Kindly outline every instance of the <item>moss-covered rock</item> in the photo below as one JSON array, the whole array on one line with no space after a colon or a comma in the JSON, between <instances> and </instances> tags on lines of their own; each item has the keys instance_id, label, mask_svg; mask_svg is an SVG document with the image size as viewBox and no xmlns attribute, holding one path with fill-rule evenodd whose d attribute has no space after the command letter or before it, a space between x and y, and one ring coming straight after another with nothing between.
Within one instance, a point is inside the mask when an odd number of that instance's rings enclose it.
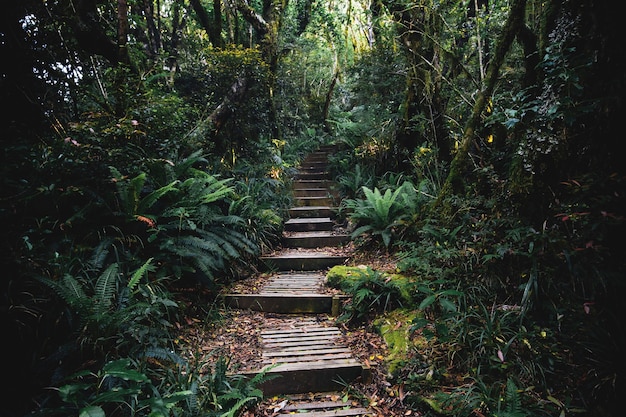
<instances>
[{"instance_id":1,"label":"moss-covered rock","mask_svg":"<svg viewBox=\"0 0 626 417\"><path fill-rule=\"evenodd\" d=\"M353 266L335 265L327 272L326 279L326 285L337 289L346 290L353 286L353 285L363 274L367 272L368 267L363 265L359 266Z\"/></svg>"},{"instance_id":2,"label":"moss-covered rock","mask_svg":"<svg viewBox=\"0 0 626 417\"><path fill-rule=\"evenodd\" d=\"M402 304L407 307L413 304L412 289L414 286L414 278L398 274L392 274L385 272L381 272L364 265L352 266L337 265L333 267L327 272L326 279L326 284L332 288L338 289L348 293L353 289L358 287L359 281L372 280L370 279L375 278L387 284L391 283L396 289L400 296Z\"/></svg>"}]
</instances>

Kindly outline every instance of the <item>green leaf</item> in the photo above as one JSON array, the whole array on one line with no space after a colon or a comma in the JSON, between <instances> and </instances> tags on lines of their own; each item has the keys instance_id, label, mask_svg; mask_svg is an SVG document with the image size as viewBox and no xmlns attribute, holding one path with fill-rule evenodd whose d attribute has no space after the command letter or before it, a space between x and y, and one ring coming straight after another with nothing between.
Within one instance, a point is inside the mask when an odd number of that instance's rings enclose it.
<instances>
[{"instance_id":1,"label":"green leaf","mask_svg":"<svg viewBox=\"0 0 626 417\"><path fill-rule=\"evenodd\" d=\"M426 309L428 307L433 304L436 300L437 299L436 295L429 295L421 302L418 308L422 310Z\"/></svg>"},{"instance_id":2,"label":"green leaf","mask_svg":"<svg viewBox=\"0 0 626 417\"><path fill-rule=\"evenodd\" d=\"M126 359L121 359L119 360L113 361L106 364L103 369L105 376L110 376L120 378L124 380L138 382L145 382L149 379L142 373L132 369L129 369L130 364L130 360Z\"/></svg>"},{"instance_id":3,"label":"green leaf","mask_svg":"<svg viewBox=\"0 0 626 417\"><path fill-rule=\"evenodd\" d=\"M84 408L80 410L79 415L79 417L106 417L106 414L102 408L98 406L91 405Z\"/></svg>"},{"instance_id":4,"label":"green leaf","mask_svg":"<svg viewBox=\"0 0 626 417\"><path fill-rule=\"evenodd\" d=\"M444 297L439 297L439 302L442 308L447 311L449 312L453 312L457 310L456 305L455 303Z\"/></svg>"}]
</instances>

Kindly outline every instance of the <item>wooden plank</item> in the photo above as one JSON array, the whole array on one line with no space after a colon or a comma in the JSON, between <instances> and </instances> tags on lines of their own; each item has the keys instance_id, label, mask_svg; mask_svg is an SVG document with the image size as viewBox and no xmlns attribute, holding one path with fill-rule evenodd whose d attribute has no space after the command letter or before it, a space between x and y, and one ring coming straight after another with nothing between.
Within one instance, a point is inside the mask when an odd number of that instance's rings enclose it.
<instances>
[{"instance_id":1,"label":"wooden plank","mask_svg":"<svg viewBox=\"0 0 626 417\"><path fill-rule=\"evenodd\" d=\"M269 357L263 360L263 363L267 364L282 363L305 363L321 361L333 361L352 358L352 352L342 353L333 353L314 355L297 355L291 356Z\"/></svg>"},{"instance_id":2,"label":"wooden plank","mask_svg":"<svg viewBox=\"0 0 626 417\"><path fill-rule=\"evenodd\" d=\"M343 359L338 359L323 361L324 360L316 361L311 361L287 363L278 363L274 368L268 368L276 364L266 365L264 368L269 370L269 372L276 373L281 373L297 371L311 371L315 370L322 371L329 371L344 369L358 369L360 373L362 369L361 364L353 358L347 358Z\"/></svg>"},{"instance_id":3,"label":"wooden plank","mask_svg":"<svg viewBox=\"0 0 626 417\"><path fill-rule=\"evenodd\" d=\"M286 411L305 410L315 409L332 408L336 408L350 406L350 402L338 401L313 401L309 402L299 402L286 405L282 410Z\"/></svg>"},{"instance_id":4,"label":"wooden plank","mask_svg":"<svg viewBox=\"0 0 626 417\"><path fill-rule=\"evenodd\" d=\"M337 334L341 333L339 329L333 326L321 326L301 325L303 326L281 328L267 329L261 331L262 336L280 335L296 333L310 333L322 331L329 332Z\"/></svg>"},{"instance_id":5,"label":"wooden plank","mask_svg":"<svg viewBox=\"0 0 626 417\"><path fill-rule=\"evenodd\" d=\"M373 416L373 413L364 408L347 408L349 409L344 409L321 411L304 412L302 413L298 412L297 415L301 415L304 417L331 417L336 416L340 417L359 416ZM278 415L283 415L290 414L290 412L286 413L281 413Z\"/></svg>"},{"instance_id":6,"label":"wooden plank","mask_svg":"<svg viewBox=\"0 0 626 417\"><path fill-rule=\"evenodd\" d=\"M319 331L313 332L294 332L282 334L270 335L263 335L262 338L263 342L268 344L273 343L291 340L296 341L300 340L305 341L315 339L322 337L329 340L336 339L341 333L337 331Z\"/></svg>"},{"instance_id":7,"label":"wooden plank","mask_svg":"<svg viewBox=\"0 0 626 417\"><path fill-rule=\"evenodd\" d=\"M330 337L322 335L315 335L315 336L292 338L286 338L267 340L262 340L263 346L268 349L272 349L276 350L279 346L302 346L307 347L311 343L318 341L325 341L325 342L338 344L337 341L337 337Z\"/></svg>"},{"instance_id":8,"label":"wooden plank","mask_svg":"<svg viewBox=\"0 0 626 417\"><path fill-rule=\"evenodd\" d=\"M311 286L316 287L323 283L323 281L319 279L300 279L296 280L288 279L279 279L275 280L272 280L262 288L275 287L304 287Z\"/></svg>"},{"instance_id":9,"label":"wooden plank","mask_svg":"<svg viewBox=\"0 0 626 417\"><path fill-rule=\"evenodd\" d=\"M305 334L307 333L299 334L293 334L268 338L263 337L262 339L264 344L269 345L278 343L282 343L290 341L293 342L307 343L316 340L322 340L333 341L338 339L339 333L327 334L329 333L315 332L317 333Z\"/></svg>"},{"instance_id":10,"label":"wooden plank","mask_svg":"<svg viewBox=\"0 0 626 417\"><path fill-rule=\"evenodd\" d=\"M292 328L281 330L280 329L269 331L261 331L261 336L265 339L277 339L291 337L299 337L305 335L317 335L321 334L330 335L339 335L342 333L339 329L331 327L326 327L312 328L306 327L304 328Z\"/></svg>"},{"instance_id":11,"label":"wooden plank","mask_svg":"<svg viewBox=\"0 0 626 417\"><path fill-rule=\"evenodd\" d=\"M299 345L292 346L286 346L282 347L278 350L268 351L266 353L276 352L277 354L290 353L302 351L303 346ZM313 348L326 349L330 349L335 348L339 345L332 343L326 343L319 341L306 346L310 349Z\"/></svg>"},{"instance_id":12,"label":"wooden plank","mask_svg":"<svg viewBox=\"0 0 626 417\"><path fill-rule=\"evenodd\" d=\"M261 353L263 357L281 357L281 355L291 354L292 355L297 356L316 355L322 353L332 354L337 353L351 353L350 348L340 347L332 347L334 348L313 349L290 351L268 352Z\"/></svg>"}]
</instances>

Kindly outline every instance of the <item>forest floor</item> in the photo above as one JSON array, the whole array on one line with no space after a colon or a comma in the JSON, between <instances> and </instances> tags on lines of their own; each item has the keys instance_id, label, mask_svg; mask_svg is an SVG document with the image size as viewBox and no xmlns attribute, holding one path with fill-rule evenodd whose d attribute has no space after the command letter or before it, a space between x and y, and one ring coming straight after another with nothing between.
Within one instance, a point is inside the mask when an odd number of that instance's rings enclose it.
<instances>
[{"instance_id":1,"label":"forest floor","mask_svg":"<svg viewBox=\"0 0 626 417\"><path fill-rule=\"evenodd\" d=\"M235 373L260 368L261 360L260 329L276 321L285 319L284 315L246 310L226 309L219 306L212 307L208 304L202 302L203 295L210 295L206 290L190 289L184 297L183 302L186 306L186 314L185 323L179 324L176 342L185 357L202 366L205 372L211 371L219 357L227 358L230 372ZM404 393L402 383L394 380L387 371L384 360L387 356L387 348L381 336L374 331L371 323L365 322L355 325L338 322L336 317L317 315L319 321L338 327L342 332L341 341L351 349L354 357L370 368L371 378L367 381L358 380L345 386L342 392L328 393L310 393L312 400L335 400L340 397L368 407L378 415L387 417L416 415L403 404ZM350 245L343 248L330 250L349 255L351 265L367 265L374 269L389 271L395 269L395 261L390 255L383 253L368 253L357 251ZM263 416L277 416L286 397L274 396L263 400L252 409L245 412L242 417ZM236 282L227 290L252 293L258 291L268 278L268 274L257 274L249 278Z\"/></svg>"}]
</instances>

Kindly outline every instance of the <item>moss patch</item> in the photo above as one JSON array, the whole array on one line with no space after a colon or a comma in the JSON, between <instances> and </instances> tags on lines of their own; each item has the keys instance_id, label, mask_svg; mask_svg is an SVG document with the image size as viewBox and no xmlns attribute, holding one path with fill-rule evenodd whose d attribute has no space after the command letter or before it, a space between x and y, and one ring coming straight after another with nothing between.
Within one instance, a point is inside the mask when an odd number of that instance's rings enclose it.
<instances>
[{"instance_id":1,"label":"moss patch","mask_svg":"<svg viewBox=\"0 0 626 417\"><path fill-rule=\"evenodd\" d=\"M367 266L359 266L355 267L353 266L335 265L327 272L326 279L326 284L331 287L344 290L351 287L363 274L367 272Z\"/></svg>"},{"instance_id":2,"label":"moss patch","mask_svg":"<svg viewBox=\"0 0 626 417\"><path fill-rule=\"evenodd\" d=\"M389 371L393 374L405 361L409 353L409 349L413 347L414 343L411 339L409 331L414 318L418 315L417 311L402 309L397 309L382 316L374 321L374 325L377 331L383 338L388 348L389 353L386 360Z\"/></svg>"},{"instance_id":3,"label":"moss patch","mask_svg":"<svg viewBox=\"0 0 626 417\"><path fill-rule=\"evenodd\" d=\"M384 272L374 270L365 265L353 266L338 265L333 267L327 272L326 279L326 283L329 287L338 289L347 292L356 286L354 284L363 279L369 275L379 274L381 280L387 281L391 281L398 291L402 300L403 305L408 306L412 304L412 290L414 281L412 277L408 277L400 274L391 274Z\"/></svg>"}]
</instances>

